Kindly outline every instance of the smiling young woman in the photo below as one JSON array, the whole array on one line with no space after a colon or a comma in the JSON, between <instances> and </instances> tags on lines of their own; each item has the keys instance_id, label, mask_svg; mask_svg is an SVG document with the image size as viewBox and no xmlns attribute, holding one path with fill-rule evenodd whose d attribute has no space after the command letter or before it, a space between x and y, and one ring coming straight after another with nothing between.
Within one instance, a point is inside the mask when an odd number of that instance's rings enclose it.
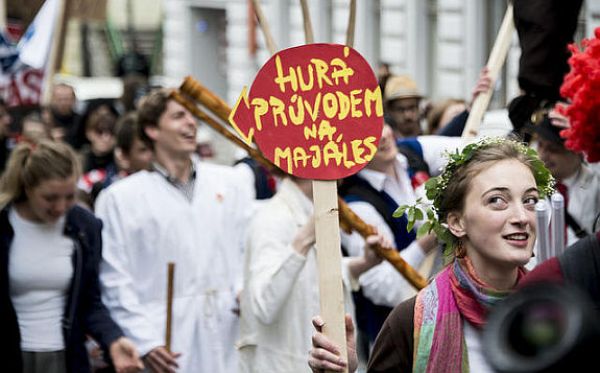
<instances>
[{"instance_id":1,"label":"smiling young woman","mask_svg":"<svg viewBox=\"0 0 600 373\"><path fill-rule=\"evenodd\" d=\"M100 291L98 283L98 265L101 249L101 222L86 210L75 205L76 182L80 171L78 159L73 150L66 144L44 140L36 144L22 143L13 150L0 184L0 310L3 324L3 337L0 343L0 358L8 372L91 372L84 343L87 335L92 335L110 356L118 372L135 372L143 368L134 346L110 317L107 310L100 300Z\"/></svg>"},{"instance_id":2,"label":"smiling young woman","mask_svg":"<svg viewBox=\"0 0 600 373\"><path fill-rule=\"evenodd\" d=\"M426 184L427 194L433 204L432 210L421 215L428 217L430 227L447 246L446 254L449 264L415 297L398 305L388 317L375 343L368 368L369 372L441 371L448 372L492 372L482 353L481 334L489 309L509 294L526 272L524 266L531 257L536 234L535 213L534 206L538 199L551 190L554 181L533 150L520 143L505 139L484 139L467 146L460 152L450 154L450 160L441 175ZM313 322L318 331L314 338L309 363L314 372L323 369L341 371L346 362L334 353L335 349L320 331L321 320L317 317ZM354 351L354 346L350 345L347 351ZM348 361L355 361L351 355Z\"/></svg>"}]
</instances>

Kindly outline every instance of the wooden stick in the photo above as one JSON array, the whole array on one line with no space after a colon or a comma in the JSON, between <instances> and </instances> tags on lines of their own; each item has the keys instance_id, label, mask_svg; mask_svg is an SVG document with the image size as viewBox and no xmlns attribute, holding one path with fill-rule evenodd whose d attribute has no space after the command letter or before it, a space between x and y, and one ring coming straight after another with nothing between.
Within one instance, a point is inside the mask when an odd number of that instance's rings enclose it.
<instances>
[{"instance_id":1,"label":"wooden stick","mask_svg":"<svg viewBox=\"0 0 600 373\"><path fill-rule=\"evenodd\" d=\"M301 8L302 8L303 20L305 36L305 42L306 44L310 44L314 43L314 37L311 19L309 10L307 2L307 0L300 0Z\"/></svg>"},{"instance_id":2,"label":"wooden stick","mask_svg":"<svg viewBox=\"0 0 600 373\"><path fill-rule=\"evenodd\" d=\"M203 111L196 105L187 99L177 91L171 92L171 97L183 106L195 116L199 119L207 124L218 133L238 146L246 151L249 155L251 157L265 167L269 172L276 173L282 173L282 171L266 158L264 156L260 151L247 144L236 135L222 126L222 125Z\"/></svg>"},{"instance_id":3,"label":"wooden stick","mask_svg":"<svg viewBox=\"0 0 600 373\"><path fill-rule=\"evenodd\" d=\"M494 87L500 71L504 63L512 40L512 36L515 29L513 17L513 7L512 2L509 2L506 12L495 42L489 57L487 64L491 81L490 87L487 92L483 92L476 97L471 109L464 129L462 135L462 139L469 139L477 136L482 119L491 99Z\"/></svg>"},{"instance_id":4,"label":"wooden stick","mask_svg":"<svg viewBox=\"0 0 600 373\"><path fill-rule=\"evenodd\" d=\"M316 256L319 275L320 307L320 313L325 323L322 331L339 349L339 356L343 357L347 356L344 301L345 297L341 271L341 263L339 215L337 200L338 199L337 184L336 180L313 180L312 183L315 220L316 246ZM346 45L352 47L354 39L355 9L356 2L352 0L351 4ZM344 367L342 371L348 373L348 368Z\"/></svg>"},{"instance_id":5,"label":"wooden stick","mask_svg":"<svg viewBox=\"0 0 600 373\"><path fill-rule=\"evenodd\" d=\"M248 14L248 34L247 32L248 38L248 51L251 56L255 56L257 49L257 43L256 30L257 22L253 5L251 1L247 2L248 11L247 16Z\"/></svg>"},{"instance_id":6,"label":"wooden stick","mask_svg":"<svg viewBox=\"0 0 600 373\"><path fill-rule=\"evenodd\" d=\"M210 117L195 105L191 103L175 91L171 93L173 98L185 107L193 114L238 146L247 151L250 156L271 172L282 172L258 150L250 146L229 131L223 128L217 121ZM228 118L231 110L225 103L210 91L192 78L187 77L179 90L203 105L220 118L223 117ZM396 268L418 291L427 285L427 281L402 258L395 249L382 247L378 245L373 249ZM376 231L374 227L367 224L357 215L353 212L343 199L338 198L339 215L341 220L341 225L346 231L350 228L357 231L365 239ZM218 103L222 102L226 110Z\"/></svg>"},{"instance_id":7,"label":"wooden stick","mask_svg":"<svg viewBox=\"0 0 600 373\"><path fill-rule=\"evenodd\" d=\"M356 21L356 0L351 0L350 4L348 25L346 37L346 45L353 48L354 44L355 27Z\"/></svg>"},{"instance_id":8,"label":"wooden stick","mask_svg":"<svg viewBox=\"0 0 600 373\"><path fill-rule=\"evenodd\" d=\"M229 123L229 116L232 110L227 103L199 82L190 76L186 76L180 88L180 92L186 94L203 105L225 122Z\"/></svg>"},{"instance_id":9,"label":"wooden stick","mask_svg":"<svg viewBox=\"0 0 600 373\"><path fill-rule=\"evenodd\" d=\"M175 263L169 261L168 265L167 292L167 305L166 324L165 343L165 347L168 352L171 352L172 323L172 311L173 293L174 277Z\"/></svg>"},{"instance_id":10,"label":"wooden stick","mask_svg":"<svg viewBox=\"0 0 600 373\"><path fill-rule=\"evenodd\" d=\"M277 48L272 35L267 21L262 11L259 0L252 0L253 7L257 17L259 25L260 25L264 35L266 41L267 47L272 55L276 53Z\"/></svg>"},{"instance_id":11,"label":"wooden stick","mask_svg":"<svg viewBox=\"0 0 600 373\"><path fill-rule=\"evenodd\" d=\"M6 0L0 0L0 27L3 31L5 29L7 24L6 15L7 10L6 5Z\"/></svg>"},{"instance_id":12,"label":"wooden stick","mask_svg":"<svg viewBox=\"0 0 600 373\"><path fill-rule=\"evenodd\" d=\"M62 12L63 12L62 16L58 42L56 55L55 56L55 66L54 70L57 72L61 71L63 66L65 45L68 27L71 17L71 11L73 4L73 0L64 0Z\"/></svg>"},{"instance_id":13,"label":"wooden stick","mask_svg":"<svg viewBox=\"0 0 600 373\"><path fill-rule=\"evenodd\" d=\"M51 96L54 75L59 68L62 60L62 55L60 55L61 44L64 44L64 39L66 32L66 22L68 22L68 16L67 0L58 0L58 12L54 27L50 50L45 69L45 76L41 94L41 103L45 105L49 104Z\"/></svg>"},{"instance_id":14,"label":"wooden stick","mask_svg":"<svg viewBox=\"0 0 600 373\"><path fill-rule=\"evenodd\" d=\"M320 313L325 323L322 332L338 345L340 357L347 357L345 322L344 294L341 270L341 258L338 209L337 202L337 185L335 180L312 180L315 221L316 247L316 253L319 276Z\"/></svg>"},{"instance_id":15,"label":"wooden stick","mask_svg":"<svg viewBox=\"0 0 600 373\"><path fill-rule=\"evenodd\" d=\"M419 290L427 286L427 280L423 277L401 257L395 249L391 248L387 248L379 245L372 246L372 248L377 254L389 262L398 272L402 274L409 283L418 290ZM356 231L364 238L374 234L378 231L372 226L366 223L346 204L344 200L340 198L339 209L340 215L344 221L348 222L352 229Z\"/></svg>"}]
</instances>

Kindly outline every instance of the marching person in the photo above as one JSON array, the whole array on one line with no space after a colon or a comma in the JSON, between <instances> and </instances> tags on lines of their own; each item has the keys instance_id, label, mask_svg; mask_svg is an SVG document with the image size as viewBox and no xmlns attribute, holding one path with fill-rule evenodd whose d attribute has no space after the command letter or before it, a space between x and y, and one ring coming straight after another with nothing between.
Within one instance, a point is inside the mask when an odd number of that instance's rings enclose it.
<instances>
[{"instance_id":1,"label":"marching person","mask_svg":"<svg viewBox=\"0 0 600 373\"><path fill-rule=\"evenodd\" d=\"M396 146L392 129L388 124L384 125L377 152L367 166L356 174L344 179L339 189L339 194L347 201L350 208L368 224L375 227L389 241L391 245L410 266L418 270L425 279L431 277L441 265L440 255L436 255L437 240L432 234L416 239L416 230L407 231L405 216L395 219L392 215L400 205L414 204L418 197L411 184L408 167L408 162L405 156L400 154ZM358 278L361 287L360 291L354 293L359 344L358 349L362 361L366 361L373 343L387 316L394 306L416 294L415 288L388 262L383 262L364 273ZM364 253L365 240L356 231L351 234L342 234L342 244L347 255L361 257Z\"/></svg>"},{"instance_id":2,"label":"marching person","mask_svg":"<svg viewBox=\"0 0 600 373\"><path fill-rule=\"evenodd\" d=\"M306 370L306 352L310 347L310 319L319 309L319 298L318 275L315 242L315 224L312 201L312 180L287 176L283 180L277 193L259 209L250 226L244 273L244 287L241 300L241 333L239 345L242 372L278 373L283 372L300 372ZM363 256L343 259L342 276L344 281L346 309L351 312L352 308L351 288L356 289L357 276L382 261L371 248L365 247ZM376 243L389 247L389 243L380 235L373 235L367 239L365 245L370 246Z\"/></svg>"},{"instance_id":3,"label":"marching person","mask_svg":"<svg viewBox=\"0 0 600 373\"><path fill-rule=\"evenodd\" d=\"M87 333L97 340L111 358L117 372L137 372L144 368L132 342L125 338L121 329L111 318L106 307L101 303L98 276L98 267L101 255L101 222L85 209L75 205L76 182L79 174L79 162L73 150L66 144L42 140L36 145L22 143L13 151L0 184L0 237L1 309L3 328L0 348L3 370L18 373L91 373L85 342Z\"/></svg>"},{"instance_id":4,"label":"marching person","mask_svg":"<svg viewBox=\"0 0 600 373\"><path fill-rule=\"evenodd\" d=\"M565 139L560 136L561 127L552 122L568 121L568 119L553 111L548 114L543 114L538 121L526 125L524 130L533 133L532 144L536 147L541 159L557 181L557 190L565 197L565 218L567 245L572 245L580 239L594 232L594 225L600 210L600 175L592 170L584 160L583 155L569 150L565 145Z\"/></svg>"},{"instance_id":5,"label":"marching person","mask_svg":"<svg viewBox=\"0 0 600 373\"><path fill-rule=\"evenodd\" d=\"M417 137L423 133L420 122L421 116L420 104L423 97L419 90L415 81L407 75L391 75L386 79L385 88L383 92L385 105L385 110L388 117L387 119L393 129L396 138L406 138Z\"/></svg>"},{"instance_id":6,"label":"marching person","mask_svg":"<svg viewBox=\"0 0 600 373\"><path fill-rule=\"evenodd\" d=\"M96 212L106 225L103 234L104 247L101 274L104 300L112 315L138 347L148 367L154 372L237 372L238 362L235 346L239 328L236 297L241 285L244 229L251 214L253 198L251 189L232 168L201 162L195 154L197 124L190 112L170 97L167 89L159 89L151 92L141 100L138 112L139 135L154 152L154 162L151 171L142 170L113 184L101 192L96 202ZM167 265L170 261L176 263L174 280L172 350L165 347L166 294Z\"/></svg>"},{"instance_id":7,"label":"marching person","mask_svg":"<svg viewBox=\"0 0 600 373\"><path fill-rule=\"evenodd\" d=\"M417 296L398 305L387 319L376 341L368 367L368 372L492 372L482 353L481 330L485 324L488 310L513 290L525 273L524 265L530 260L536 236L535 205L542 196L551 192L553 180L549 172L526 145L507 139L483 139L453 154L443 173L433 182L429 184L428 193L437 214L427 215L429 224L439 233L438 237L447 243L446 255L450 263ZM318 332L313 336L313 346L308 363L315 373L323 370L342 371L346 365L352 373L356 366L356 356L339 357L335 346L322 333ZM355 353L354 340L350 337L348 351ZM319 317L312 321L318 331L322 325ZM352 322L347 322L347 329L353 330Z\"/></svg>"}]
</instances>

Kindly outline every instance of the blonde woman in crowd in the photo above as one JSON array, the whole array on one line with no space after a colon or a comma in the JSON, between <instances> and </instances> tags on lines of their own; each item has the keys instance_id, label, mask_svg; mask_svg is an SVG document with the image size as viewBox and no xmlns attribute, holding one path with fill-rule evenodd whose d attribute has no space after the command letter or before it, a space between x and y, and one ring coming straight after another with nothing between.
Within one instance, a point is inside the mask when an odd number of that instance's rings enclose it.
<instances>
[{"instance_id":1,"label":"blonde woman in crowd","mask_svg":"<svg viewBox=\"0 0 600 373\"><path fill-rule=\"evenodd\" d=\"M98 277L98 267L101 256L101 222L90 213L75 204L76 184L80 169L78 158L72 149L66 144L43 140L35 145L24 142L13 150L0 184L0 307L3 329L0 345L0 358L6 371L29 373L60 373L69 372L86 373L91 371L85 346L86 334L98 341L112 361L117 372L137 372L144 368L135 348L111 317L101 301Z\"/></svg>"}]
</instances>

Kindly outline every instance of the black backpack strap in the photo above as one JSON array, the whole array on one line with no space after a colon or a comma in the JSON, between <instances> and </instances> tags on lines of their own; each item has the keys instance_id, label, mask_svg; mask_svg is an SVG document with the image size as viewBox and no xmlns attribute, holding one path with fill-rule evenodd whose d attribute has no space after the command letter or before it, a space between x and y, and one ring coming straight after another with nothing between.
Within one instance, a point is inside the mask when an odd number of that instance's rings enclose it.
<instances>
[{"instance_id":1,"label":"black backpack strap","mask_svg":"<svg viewBox=\"0 0 600 373\"><path fill-rule=\"evenodd\" d=\"M371 204L381 216L389 227L393 227L393 210L391 213L386 203L377 193L377 192L364 181L356 176L351 176L350 178L346 179L340 188L340 194L345 198L347 202L351 202L360 200Z\"/></svg>"},{"instance_id":2,"label":"black backpack strap","mask_svg":"<svg viewBox=\"0 0 600 373\"><path fill-rule=\"evenodd\" d=\"M581 227L571 214L565 209L565 222L569 228L573 229L573 230L577 238L582 238L587 237L588 233L585 229Z\"/></svg>"},{"instance_id":3,"label":"black backpack strap","mask_svg":"<svg viewBox=\"0 0 600 373\"><path fill-rule=\"evenodd\" d=\"M402 140L397 143L398 150L406 157L408 162L409 168L409 173L411 177L419 171L423 171L428 175L432 174L430 172L429 166L424 159L422 154L412 146L410 140ZM416 142L416 140L413 141Z\"/></svg>"},{"instance_id":4,"label":"black backpack strap","mask_svg":"<svg viewBox=\"0 0 600 373\"><path fill-rule=\"evenodd\" d=\"M257 161L250 157L245 157L235 162L234 165L242 163L246 164L250 168L254 175L255 185L255 193L256 199L261 200L270 198L274 195L274 191L270 188L268 178L268 171L257 162Z\"/></svg>"}]
</instances>

